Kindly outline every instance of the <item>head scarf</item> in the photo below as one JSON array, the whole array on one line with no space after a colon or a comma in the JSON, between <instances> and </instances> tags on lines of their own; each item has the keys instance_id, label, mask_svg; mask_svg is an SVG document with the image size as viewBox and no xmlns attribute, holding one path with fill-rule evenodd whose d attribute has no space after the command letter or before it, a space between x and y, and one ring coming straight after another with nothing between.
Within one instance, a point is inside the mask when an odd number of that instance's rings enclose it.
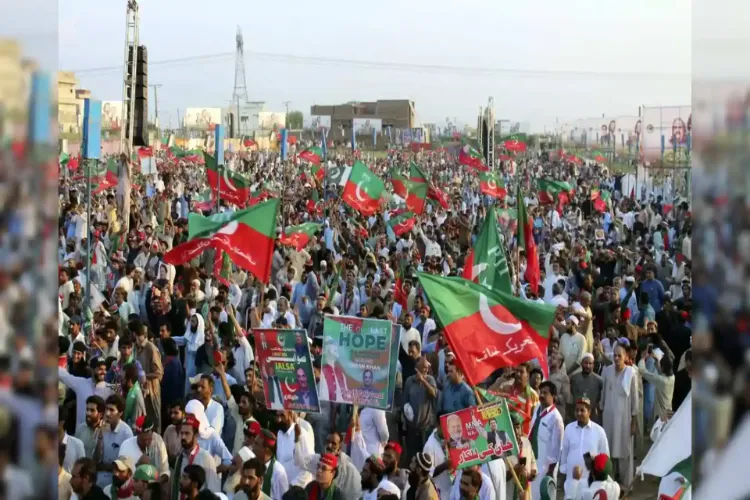
<instances>
[{"instance_id":1,"label":"head scarf","mask_svg":"<svg viewBox=\"0 0 750 500\"><path fill-rule=\"evenodd\" d=\"M205 414L205 410L202 403L197 400L191 400L186 404L185 409L186 413L194 415L200 424L198 431L200 439L210 439L215 432L215 430L211 427Z\"/></svg>"}]
</instances>

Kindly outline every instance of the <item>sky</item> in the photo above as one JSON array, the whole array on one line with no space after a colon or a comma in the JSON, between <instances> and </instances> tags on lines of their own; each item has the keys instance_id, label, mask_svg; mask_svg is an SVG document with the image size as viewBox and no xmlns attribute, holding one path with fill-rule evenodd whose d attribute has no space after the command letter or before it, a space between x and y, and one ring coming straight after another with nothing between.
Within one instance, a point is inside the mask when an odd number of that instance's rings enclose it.
<instances>
[{"instance_id":1,"label":"sky","mask_svg":"<svg viewBox=\"0 0 750 500\"><path fill-rule=\"evenodd\" d=\"M177 110L183 115L186 107L226 107L233 95L235 35L238 25L244 34L246 82L250 101L265 101L267 111L284 111L284 102L308 116L311 104L337 104L356 100L409 99L415 102L418 122L445 123L446 118L475 125L478 109L493 96L496 118L530 122L533 132L578 118L637 115L639 106L690 104L691 96L691 3L684 0L574 1L501 2L490 0L383 0L365 3L337 0L272 2L168 0L142 1L140 9L140 42L149 48L149 84L161 84L158 95L161 126L177 126ZM59 69L76 71L82 87L90 89L96 99L121 101L125 30L125 1L59 0ZM148 103L153 116L153 92Z\"/></svg>"}]
</instances>

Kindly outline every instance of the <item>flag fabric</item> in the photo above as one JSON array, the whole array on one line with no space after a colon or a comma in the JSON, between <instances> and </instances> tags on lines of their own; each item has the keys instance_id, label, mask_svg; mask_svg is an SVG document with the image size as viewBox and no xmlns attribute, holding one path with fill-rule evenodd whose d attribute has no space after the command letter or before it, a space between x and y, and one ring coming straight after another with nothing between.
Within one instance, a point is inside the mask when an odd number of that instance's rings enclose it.
<instances>
[{"instance_id":1,"label":"flag fabric","mask_svg":"<svg viewBox=\"0 0 750 500\"><path fill-rule=\"evenodd\" d=\"M396 172L394 172L391 177L391 183L393 187L393 192L401 198L406 199L408 193L408 189L407 184L409 181L402 175Z\"/></svg>"},{"instance_id":2,"label":"flag fabric","mask_svg":"<svg viewBox=\"0 0 750 500\"><path fill-rule=\"evenodd\" d=\"M191 200L195 203L195 208L200 211L209 211L213 209L214 199L213 201L212 189L208 188Z\"/></svg>"},{"instance_id":3,"label":"flag fabric","mask_svg":"<svg viewBox=\"0 0 750 500\"><path fill-rule=\"evenodd\" d=\"M366 216L372 215L378 211L381 205L381 197L384 191L384 185L381 179L368 169L365 164L357 160L352 167L351 173L345 184L342 198L344 202L356 211Z\"/></svg>"},{"instance_id":4,"label":"flag fabric","mask_svg":"<svg viewBox=\"0 0 750 500\"><path fill-rule=\"evenodd\" d=\"M495 173L493 172L479 172L480 188L481 193L491 196L497 199L502 199L507 195L504 180Z\"/></svg>"},{"instance_id":5,"label":"flag fabric","mask_svg":"<svg viewBox=\"0 0 750 500\"><path fill-rule=\"evenodd\" d=\"M188 222L189 240L175 247L164 255L164 262L175 265L181 265L198 256L207 248L212 247L219 251L224 251L236 265L248 271L266 284L270 276L271 264L274 246L277 213L280 203L279 199L272 199L253 207L231 213L220 213L207 217L194 213L189 214Z\"/></svg>"},{"instance_id":6,"label":"flag fabric","mask_svg":"<svg viewBox=\"0 0 750 500\"><path fill-rule=\"evenodd\" d=\"M488 171L489 169L486 165L483 158L479 152L468 144L465 144L459 154L459 164L482 171Z\"/></svg>"},{"instance_id":7,"label":"flag fabric","mask_svg":"<svg viewBox=\"0 0 750 500\"><path fill-rule=\"evenodd\" d=\"M309 222L299 225L286 227L279 238L279 243L288 246L292 246L298 251L304 250L304 248L322 228L322 224Z\"/></svg>"},{"instance_id":8,"label":"flag fabric","mask_svg":"<svg viewBox=\"0 0 750 500\"><path fill-rule=\"evenodd\" d=\"M389 219L388 224L391 228L396 236L399 237L405 233L412 230L416 223L415 213L411 212L405 212Z\"/></svg>"},{"instance_id":9,"label":"flag fabric","mask_svg":"<svg viewBox=\"0 0 750 500\"><path fill-rule=\"evenodd\" d=\"M675 471L679 472L690 481L692 477L692 470L681 467L683 460L692 458L691 439L685 439L686 435L690 435L692 427L692 393L689 393L674 415L668 420L638 467L636 471L637 475L647 474L658 477L663 477Z\"/></svg>"},{"instance_id":10,"label":"flag fabric","mask_svg":"<svg viewBox=\"0 0 750 500\"><path fill-rule=\"evenodd\" d=\"M407 195L405 199L407 209L417 214L423 214L425 208L428 190L428 184L419 182L405 181L407 189Z\"/></svg>"},{"instance_id":11,"label":"flag fabric","mask_svg":"<svg viewBox=\"0 0 750 500\"><path fill-rule=\"evenodd\" d=\"M231 285L230 279L231 277L231 260L226 252L217 250L215 256L213 272L218 281L228 287Z\"/></svg>"},{"instance_id":12,"label":"flag fabric","mask_svg":"<svg viewBox=\"0 0 750 500\"><path fill-rule=\"evenodd\" d=\"M418 278L437 318L444 328L445 335L470 385L476 386L499 368L513 366L534 359L539 359L546 373L547 348L550 328L555 318L556 310L554 306L535 303L498 290L492 290L461 278L446 278L424 273L418 273Z\"/></svg>"},{"instance_id":13,"label":"flag fabric","mask_svg":"<svg viewBox=\"0 0 750 500\"><path fill-rule=\"evenodd\" d=\"M208 153L204 153L208 181L209 185L219 199L224 200L243 208L248 200L250 192L250 182L241 175L232 171L225 167L220 171L215 158Z\"/></svg>"},{"instance_id":14,"label":"flag fabric","mask_svg":"<svg viewBox=\"0 0 750 500\"><path fill-rule=\"evenodd\" d=\"M403 287L403 281L400 275L398 273L395 285L395 289L393 297L394 302L398 303L402 306L403 310L406 310L408 302L408 296Z\"/></svg>"},{"instance_id":15,"label":"flag fabric","mask_svg":"<svg viewBox=\"0 0 750 500\"><path fill-rule=\"evenodd\" d=\"M338 185L341 186L345 186L350 176L352 171L352 167L346 166L335 166L327 168L325 176L328 184Z\"/></svg>"},{"instance_id":16,"label":"flag fabric","mask_svg":"<svg viewBox=\"0 0 750 500\"><path fill-rule=\"evenodd\" d=\"M492 290L499 290L506 293L512 293L512 287L504 245L500 238L498 229L497 216L494 206L491 206L484 221L474 246L464 266L463 277L468 280L476 282Z\"/></svg>"},{"instance_id":17,"label":"flag fabric","mask_svg":"<svg viewBox=\"0 0 750 500\"><path fill-rule=\"evenodd\" d=\"M505 149L512 152L524 152L527 150L527 146L525 142L520 141L517 139L506 140L503 144Z\"/></svg>"},{"instance_id":18,"label":"flag fabric","mask_svg":"<svg viewBox=\"0 0 750 500\"><path fill-rule=\"evenodd\" d=\"M298 157L303 160L307 161L317 166L320 166L323 157L323 153L320 147L312 147L304 150L298 154Z\"/></svg>"},{"instance_id":19,"label":"flag fabric","mask_svg":"<svg viewBox=\"0 0 750 500\"><path fill-rule=\"evenodd\" d=\"M119 182L117 174L117 160L113 157L109 157L106 164L106 168L103 172L103 176L101 170L97 171L98 175L96 178L92 178L91 182L92 184L92 194L98 194L110 188L117 186Z\"/></svg>"},{"instance_id":20,"label":"flag fabric","mask_svg":"<svg viewBox=\"0 0 750 500\"><path fill-rule=\"evenodd\" d=\"M263 189L259 189L251 192L247 200L247 207L254 206L266 200L270 197L269 193Z\"/></svg>"},{"instance_id":21,"label":"flag fabric","mask_svg":"<svg viewBox=\"0 0 750 500\"><path fill-rule=\"evenodd\" d=\"M569 183L561 181L556 181L544 179L539 179L537 182L538 196L538 200L540 204L554 204L560 193L568 193L572 191L572 188Z\"/></svg>"},{"instance_id":22,"label":"flag fabric","mask_svg":"<svg viewBox=\"0 0 750 500\"><path fill-rule=\"evenodd\" d=\"M415 162L411 160L410 165L410 176L409 180L415 182L420 182L429 183L429 178Z\"/></svg>"},{"instance_id":23,"label":"flag fabric","mask_svg":"<svg viewBox=\"0 0 750 500\"><path fill-rule=\"evenodd\" d=\"M448 198L444 191L443 191L431 184L430 183L427 195L428 199L436 201L443 209L447 210L449 207Z\"/></svg>"},{"instance_id":24,"label":"flag fabric","mask_svg":"<svg viewBox=\"0 0 750 500\"><path fill-rule=\"evenodd\" d=\"M253 139L248 136L243 136L242 141L243 147L248 148L253 146L257 144Z\"/></svg>"},{"instance_id":25,"label":"flag fabric","mask_svg":"<svg viewBox=\"0 0 750 500\"><path fill-rule=\"evenodd\" d=\"M540 276L539 258L535 241L533 237L532 222L526 211L523 192L519 185L517 198L518 204L517 245L525 251L526 259L526 269L524 275L525 280L529 283L530 288L533 293L537 295Z\"/></svg>"},{"instance_id":26,"label":"flag fabric","mask_svg":"<svg viewBox=\"0 0 750 500\"><path fill-rule=\"evenodd\" d=\"M600 212L604 212L606 210L611 194L608 190L592 189L591 194L591 200L594 202L593 205L596 210Z\"/></svg>"}]
</instances>

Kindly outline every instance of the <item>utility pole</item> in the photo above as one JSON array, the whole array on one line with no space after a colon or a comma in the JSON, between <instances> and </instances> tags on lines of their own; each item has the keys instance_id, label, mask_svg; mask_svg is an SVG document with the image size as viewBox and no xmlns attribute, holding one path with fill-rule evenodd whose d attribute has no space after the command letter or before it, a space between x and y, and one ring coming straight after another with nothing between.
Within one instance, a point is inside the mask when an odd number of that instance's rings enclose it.
<instances>
[{"instance_id":1,"label":"utility pole","mask_svg":"<svg viewBox=\"0 0 750 500\"><path fill-rule=\"evenodd\" d=\"M157 131L160 131L158 112L158 89L163 85L161 84L153 84L148 86L153 87L154 93L155 115L155 125L157 129ZM160 136L160 134L156 135Z\"/></svg>"},{"instance_id":2,"label":"utility pole","mask_svg":"<svg viewBox=\"0 0 750 500\"><path fill-rule=\"evenodd\" d=\"M286 101L282 103L285 105L286 109L285 124L285 128L289 129L290 126L289 121L289 105L291 101Z\"/></svg>"}]
</instances>

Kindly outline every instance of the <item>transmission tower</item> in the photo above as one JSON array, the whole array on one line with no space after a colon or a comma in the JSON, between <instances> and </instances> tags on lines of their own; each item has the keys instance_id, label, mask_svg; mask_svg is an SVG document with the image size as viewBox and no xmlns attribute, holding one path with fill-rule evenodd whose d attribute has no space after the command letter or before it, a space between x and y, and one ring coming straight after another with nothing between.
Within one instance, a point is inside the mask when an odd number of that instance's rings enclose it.
<instances>
[{"instance_id":1,"label":"transmission tower","mask_svg":"<svg viewBox=\"0 0 750 500\"><path fill-rule=\"evenodd\" d=\"M245 70L244 57L244 44L241 30L238 25L236 37L236 52L235 71L234 86L232 102L236 107L236 136L241 138L242 134L241 127L240 103L246 103L248 99Z\"/></svg>"}]
</instances>

